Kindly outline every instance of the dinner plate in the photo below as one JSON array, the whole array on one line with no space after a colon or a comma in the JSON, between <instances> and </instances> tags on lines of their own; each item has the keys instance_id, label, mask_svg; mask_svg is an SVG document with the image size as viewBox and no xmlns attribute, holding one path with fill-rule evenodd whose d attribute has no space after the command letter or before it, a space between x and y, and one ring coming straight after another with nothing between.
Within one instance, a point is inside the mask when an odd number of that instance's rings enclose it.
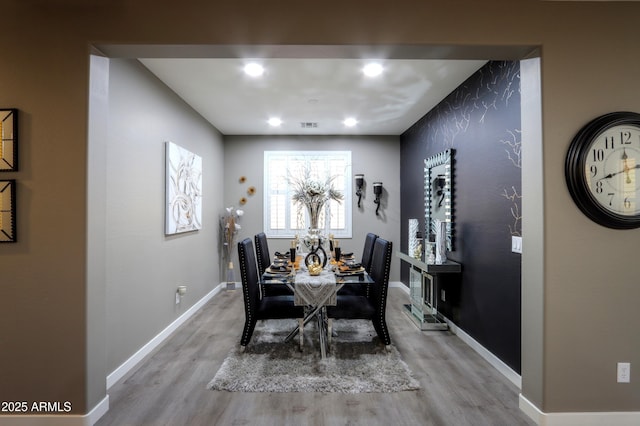
<instances>
[{"instance_id":1,"label":"dinner plate","mask_svg":"<svg viewBox=\"0 0 640 426\"><path fill-rule=\"evenodd\" d=\"M267 272L273 274L280 274L280 275L289 273L291 270L290 268L282 266L278 266L272 265L271 266L267 268L265 272Z\"/></svg>"},{"instance_id":2,"label":"dinner plate","mask_svg":"<svg viewBox=\"0 0 640 426\"><path fill-rule=\"evenodd\" d=\"M357 268L344 267L340 267L339 269L339 273L342 274L357 274L362 273L366 270L361 266Z\"/></svg>"}]
</instances>

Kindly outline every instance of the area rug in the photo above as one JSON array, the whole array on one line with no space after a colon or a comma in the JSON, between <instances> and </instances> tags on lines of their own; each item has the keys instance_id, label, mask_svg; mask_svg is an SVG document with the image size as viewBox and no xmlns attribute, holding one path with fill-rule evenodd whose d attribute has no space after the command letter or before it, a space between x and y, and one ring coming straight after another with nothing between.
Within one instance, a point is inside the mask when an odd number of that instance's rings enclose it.
<instances>
[{"instance_id":1,"label":"area rug","mask_svg":"<svg viewBox=\"0 0 640 426\"><path fill-rule=\"evenodd\" d=\"M231 350L213 379L207 386L208 389L238 392L300 392L343 393L394 392L415 390L421 387L393 344L387 350L379 340L370 321L358 320L334 320L334 334L330 351L325 359L321 359L315 323L305 326L303 351L299 349L297 336L290 342L284 342L285 337L297 324L295 320L270 320L258 322L251 341L243 353L238 347Z\"/></svg>"}]
</instances>

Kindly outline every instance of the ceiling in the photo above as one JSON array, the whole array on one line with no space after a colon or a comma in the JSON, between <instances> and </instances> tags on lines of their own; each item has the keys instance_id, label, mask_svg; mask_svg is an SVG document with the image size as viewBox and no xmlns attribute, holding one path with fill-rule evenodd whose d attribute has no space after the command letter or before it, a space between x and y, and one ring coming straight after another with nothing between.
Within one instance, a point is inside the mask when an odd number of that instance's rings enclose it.
<instances>
[{"instance_id":1,"label":"ceiling","mask_svg":"<svg viewBox=\"0 0 640 426\"><path fill-rule=\"evenodd\" d=\"M361 70L367 61L362 59L304 58L269 58L259 60L266 71L260 78L253 78L244 74L243 67L249 61L239 58L201 58L157 59L139 59L145 66L188 104L225 135L400 135L429 111L484 64L486 60L387 59L380 62L385 70L378 77L365 77ZM342 121L348 117L356 118L358 122L355 127L346 127ZM283 121L279 127L268 126L267 119L277 117Z\"/></svg>"}]
</instances>

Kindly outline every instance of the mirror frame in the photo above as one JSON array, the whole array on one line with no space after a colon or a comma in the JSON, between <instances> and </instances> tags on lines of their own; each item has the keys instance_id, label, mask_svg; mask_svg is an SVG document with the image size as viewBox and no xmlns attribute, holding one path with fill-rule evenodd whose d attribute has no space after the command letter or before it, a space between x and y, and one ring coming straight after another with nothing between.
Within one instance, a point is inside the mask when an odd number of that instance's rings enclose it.
<instances>
[{"instance_id":1,"label":"mirror frame","mask_svg":"<svg viewBox=\"0 0 640 426\"><path fill-rule=\"evenodd\" d=\"M17 241L16 236L16 179L11 179L9 180L0 180L0 243L12 243Z\"/></svg>"},{"instance_id":2,"label":"mirror frame","mask_svg":"<svg viewBox=\"0 0 640 426\"><path fill-rule=\"evenodd\" d=\"M0 109L0 171L18 171L18 113L17 109L12 108L10 109Z\"/></svg>"},{"instance_id":3,"label":"mirror frame","mask_svg":"<svg viewBox=\"0 0 640 426\"><path fill-rule=\"evenodd\" d=\"M454 243L455 239L454 202L454 149L448 149L424 160L425 196L425 236L430 239L431 235L435 235L435 230L433 220L433 207L435 199L433 188L433 183L436 176L433 175L433 169L444 164L445 171L444 175L443 200L445 211L446 235L446 246L448 251L454 251L455 247Z\"/></svg>"}]
</instances>

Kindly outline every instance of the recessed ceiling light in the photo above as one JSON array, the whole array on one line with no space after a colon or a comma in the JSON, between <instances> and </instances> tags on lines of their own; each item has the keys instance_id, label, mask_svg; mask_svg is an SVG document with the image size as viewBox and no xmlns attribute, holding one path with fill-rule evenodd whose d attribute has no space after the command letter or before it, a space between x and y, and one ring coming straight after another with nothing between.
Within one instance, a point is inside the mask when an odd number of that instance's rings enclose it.
<instances>
[{"instance_id":1,"label":"recessed ceiling light","mask_svg":"<svg viewBox=\"0 0 640 426\"><path fill-rule=\"evenodd\" d=\"M343 124L348 127L352 127L356 125L359 122L354 118L348 118L343 121Z\"/></svg>"},{"instance_id":2,"label":"recessed ceiling light","mask_svg":"<svg viewBox=\"0 0 640 426\"><path fill-rule=\"evenodd\" d=\"M264 67L260 64L253 62L249 63L244 66L244 72L248 75L252 77L257 77L261 76L264 72Z\"/></svg>"},{"instance_id":3,"label":"recessed ceiling light","mask_svg":"<svg viewBox=\"0 0 640 426\"><path fill-rule=\"evenodd\" d=\"M281 125L282 124L282 120L281 119L276 117L273 117L268 120L268 124L273 127L277 127Z\"/></svg>"},{"instance_id":4,"label":"recessed ceiling light","mask_svg":"<svg viewBox=\"0 0 640 426\"><path fill-rule=\"evenodd\" d=\"M381 64L376 62L372 62L365 65L362 70L365 75L369 77L374 77L378 76L383 72L383 68Z\"/></svg>"}]
</instances>

